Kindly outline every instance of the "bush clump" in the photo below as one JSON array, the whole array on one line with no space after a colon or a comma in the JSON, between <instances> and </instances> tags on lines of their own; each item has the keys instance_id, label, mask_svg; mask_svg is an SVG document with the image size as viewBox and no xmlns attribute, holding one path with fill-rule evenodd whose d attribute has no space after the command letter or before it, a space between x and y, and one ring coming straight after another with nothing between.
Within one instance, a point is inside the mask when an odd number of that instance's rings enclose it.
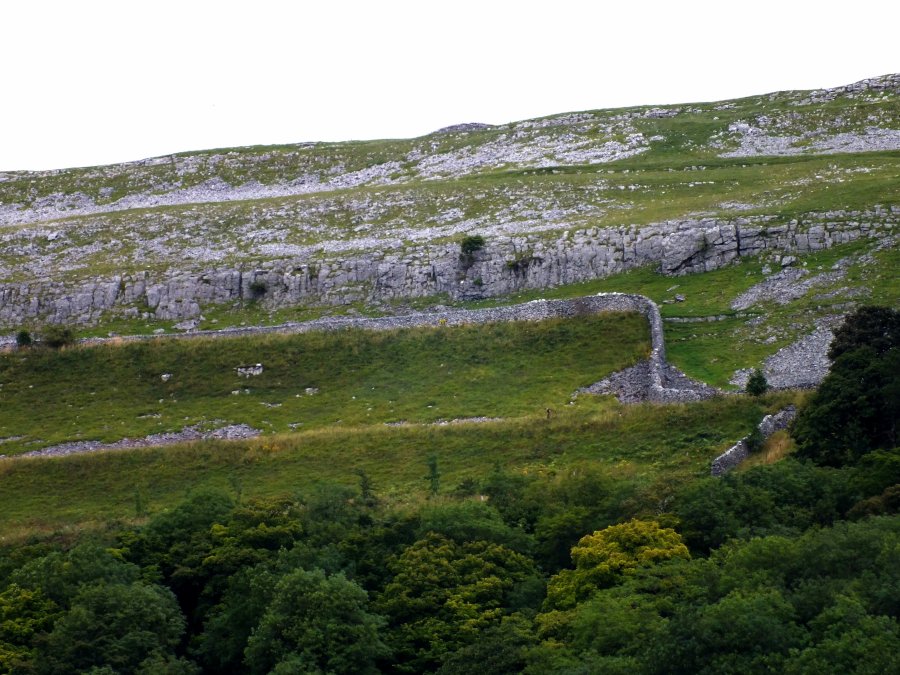
<instances>
[{"instance_id":1,"label":"bush clump","mask_svg":"<svg viewBox=\"0 0 900 675\"><path fill-rule=\"evenodd\" d=\"M747 383L746 388L747 393L755 397L762 396L769 388L767 380L764 374L760 368L756 368L751 375Z\"/></svg>"},{"instance_id":2,"label":"bush clump","mask_svg":"<svg viewBox=\"0 0 900 675\"><path fill-rule=\"evenodd\" d=\"M483 236L479 235L468 235L462 239L460 243L461 251L464 255L469 256L484 248L486 242Z\"/></svg>"},{"instance_id":3,"label":"bush clump","mask_svg":"<svg viewBox=\"0 0 900 675\"><path fill-rule=\"evenodd\" d=\"M41 343L51 348L58 349L73 344L75 340L74 330L70 327L56 324L52 324L45 327L41 334Z\"/></svg>"}]
</instances>

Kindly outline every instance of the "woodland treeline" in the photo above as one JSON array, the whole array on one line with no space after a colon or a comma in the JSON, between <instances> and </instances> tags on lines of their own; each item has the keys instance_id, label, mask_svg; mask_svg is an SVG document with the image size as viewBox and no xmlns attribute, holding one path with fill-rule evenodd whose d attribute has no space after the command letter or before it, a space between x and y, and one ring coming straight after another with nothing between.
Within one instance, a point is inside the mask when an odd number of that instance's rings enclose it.
<instances>
[{"instance_id":1,"label":"woodland treeline","mask_svg":"<svg viewBox=\"0 0 900 675\"><path fill-rule=\"evenodd\" d=\"M385 503L364 473L356 486L324 485L309 493L286 498L242 499L236 493L199 492L140 526L67 541L39 541L3 549L0 566L0 671L11 673L567 673L884 673L900 671L900 454L897 438L900 398L900 313L882 308L862 308L840 330L831 351L832 372L800 414L793 430L798 450L786 460L717 478L699 478L681 487L667 503L648 508L630 486L600 473L582 472L552 479L494 470L417 507L401 507ZM437 488L439 466L426 468Z\"/></svg>"}]
</instances>

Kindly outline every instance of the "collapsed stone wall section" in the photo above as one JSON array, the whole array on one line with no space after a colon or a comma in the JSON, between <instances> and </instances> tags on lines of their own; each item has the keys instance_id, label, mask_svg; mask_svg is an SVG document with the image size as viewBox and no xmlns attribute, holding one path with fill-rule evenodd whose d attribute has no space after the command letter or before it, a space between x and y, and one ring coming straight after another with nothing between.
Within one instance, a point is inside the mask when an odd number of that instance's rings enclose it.
<instances>
[{"instance_id":1,"label":"collapsed stone wall section","mask_svg":"<svg viewBox=\"0 0 900 675\"><path fill-rule=\"evenodd\" d=\"M711 476L721 476L735 468L748 457L751 451L749 442L750 436L745 436L733 446L713 460L711 467ZM797 411L794 405L790 405L777 413L765 416L759 424L757 428L763 440L768 438L777 431L787 428L796 415Z\"/></svg>"}]
</instances>

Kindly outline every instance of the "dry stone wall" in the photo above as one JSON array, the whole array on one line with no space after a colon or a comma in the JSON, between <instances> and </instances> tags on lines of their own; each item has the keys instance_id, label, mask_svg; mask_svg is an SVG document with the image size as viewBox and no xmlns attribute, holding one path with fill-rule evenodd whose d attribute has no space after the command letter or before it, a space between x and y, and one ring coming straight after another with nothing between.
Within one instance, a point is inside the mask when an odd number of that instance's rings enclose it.
<instances>
[{"instance_id":1,"label":"dry stone wall","mask_svg":"<svg viewBox=\"0 0 900 675\"><path fill-rule=\"evenodd\" d=\"M112 339L118 342L154 339L228 337L274 333L299 333L348 330L354 329L380 331L425 327L455 326L515 321L541 321L556 318L568 318L606 312L637 312L647 317L650 329L652 350L657 363L665 363L664 340L658 306L650 299L642 295L619 293L599 293L594 295L562 300L536 300L516 305L476 309L440 308L429 311L379 317L327 317L301 322L292 322L271 326L258 326L196 331L181 334L120 336L115 338L88 338L80 341L85 344L100 344Z\"/></svg>"},{"instance_id":2,"label":"dry stone wall","mask_svg":"<svg viewBox=\"0 0 900 675\"><path fill-rule=\"evenodd\" d=\"M479 309L446 309L402 315L369 318L357 317L329 317L303 322L295 322L272 326L259 326L208 331L197 331L167 336L186 339L205 337L230 337L271 333L299 333L356 329L381 331L429 326L453 326L515 321L538 321L556 318L569 318L605 312L638 312L647 318L651 339L651 350L647 359L576 393L614 394L624 403L643 401L668 402L694 401L720 394L719 390L691 379L667 362L662 319L657 304L643 295L619 293L599 293L591 296L564 300L537 300L517 305ZM119 336L116 341L139 341L161 336ZM82 343L106 343L106 338L88 338ZM241 368L262 369L261 364Z\"/></svg>"},{"instance_id":3,"label":"dry stone wall","mask_svg":"<svg viewBox=\"0 0 900 675\"><path fill-rule=\"evenodd\" d=\"M723 454L715 458L711 467L711 475L720 476L732 470L748 457L751 451L749 440L749 436L742 439ZM797 409L791 404L777 413L765 416L757 428L762 439L766 439L777 431L786 429L796 416Z\"/></svg>"},{"instance_id":4,"label":"dry stone wall","mask_svg":"<svg viewBox=\"0 0 900 675\"><path fill-rule=\"evenodd\" d=\"M662 321L658 306L646 296L620 293L600 293L592 296L563 300L537 300L517 305L482 309L443 309L397 316L373 317L335 317L271 326L259 326L208 331L199 331L165 336L155 335L136 335L113 338L87 338L79 341L83 344L102 344L110 341L131 342L161 339L194 339L277 333L300 333L357 329L379 331L425 327L443 327L515 321L539 321L557 318L569 318L607 312L635 312L647 317L651 339L650 358L625 371L629 385L644 393L636 400L673 401L690 401L719 392L705 385L691 381L666 362ZM127 438L111 443L96 441L74 441L25 453L21 457L59 456L102 450L116 450L163 445L215 438L238 439L255 437L261 432L246 425L231 425L207 431L191 425L179 431L151 435L143 438ZM237 375L248 377L261 374L265 368L262 363L236 366ZM487 422L495 418L468 418L454 422ZM14 343L0 341L0 348L14 349ZM166 372L162 377L165 382L172 376ZM622 393L611 390L594 393ZM317 390L309 389L307 393L312 394ZM0 461L7 456L0 454Z\"/></svg>"},{"instance_id":5,"label":"dry stone wall","mask_svg":"<svg viewBox=\"0 0 900 675\"><path fill-rule=\"evenodd\" d=\"M540 234L492 237L482 250L463 256L457 243L415 245L398 250L322 254L301 259L271 261L250 267L184 272L123 274L74 285L52 280L0 285L0 328L11 328L27 322L92 323L106 315L181 320L198 317L207 306L237 306L253 300L270 309L301 305L338 305L356 302L372 303L445 294L455 299L490 297L521 291L587 281L642 266L655 265L665 274L676 275L713 270L728 264L739 257L771 251L806 253L862 238L890 236L900 215L900 207L866 212L829 212L815 215L814 222L775 224L771 217L744 217L728 220L710 219L670 221L653 225L582 229L552 236Z\"/></svg>"}]
</instances>

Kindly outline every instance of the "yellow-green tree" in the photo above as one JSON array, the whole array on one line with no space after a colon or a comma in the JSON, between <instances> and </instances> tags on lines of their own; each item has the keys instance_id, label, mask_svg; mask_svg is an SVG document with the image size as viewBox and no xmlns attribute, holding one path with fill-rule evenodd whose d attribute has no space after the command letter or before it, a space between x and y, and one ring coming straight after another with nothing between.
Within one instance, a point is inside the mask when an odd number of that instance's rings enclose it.
<instances>
[{"instance_id":1,"label":"yellow-green tree","mask_svg":"<svg viewBox=\"0 0 900 675\"><path fill-rule=\"evenodd\" d=\"M0 673L30 672L36 654L35 637L52 629L53 624L61 614L60 608L51 600L45 597L40 590L24 588L13 583L0 594Z\"/></svg>"},{"instance_id":2,"label":"yellow-green tree","mask_svg":"<svg viewBox=\"0 0 900 675\"><path fill-rule=\"evenodd\" d=\"M661 528L658 522L633 519L629 522L608 527L585 536L573 547L571 553L575 569L564 570L552 577L548 585L545 609L567 610L586 600L599 589L612 586L636 568L650 566L674 558L690 559L690 555L679 534L670 528Z\"/></svg>"}]
</instances>

